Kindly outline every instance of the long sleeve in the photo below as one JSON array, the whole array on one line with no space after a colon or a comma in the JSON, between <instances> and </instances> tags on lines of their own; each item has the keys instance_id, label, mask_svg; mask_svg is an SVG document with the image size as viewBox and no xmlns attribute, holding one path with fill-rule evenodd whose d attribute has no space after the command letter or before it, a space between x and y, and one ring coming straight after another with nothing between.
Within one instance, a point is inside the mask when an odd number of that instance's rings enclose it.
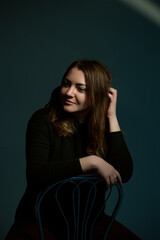
<instances>
[{"instance_id":1,"label":"long sleeve","mask_svg":"<svg viewBox=\"0 0 160 240\"><path fill-rule=\"evenodd\" d=\"M123 135L121 131L117 131L119 132L113 132L109 133L109 163L114 166L114 168L120 173L123 182L126 182L131 178L133 170L133 164L131 156L125 141Z\"/></svg>"},{"instance_id":2,"label":"long sleeve","mask_svg":"<svg viewBox=\"0 0 160 240\"><path fill-rule=\"evenodd\" d=\"M87 126L82 124L72 136L63 137L58 135L58 134L54 128L53 124L48 122L48 117L47 113L45 109L42 109L33 114L28 124L26 135L26 152L27 168L26 172L27 178L27 187L23 197L21 200L17 209L15 219L34 219L35 215L34 211L35 203L38 193L45 187L61 179L69 177L83 174L83 172L80 163L79 158L87 156L86 150L87 142ZM105 159L116 168L120 173L124 182L128 181L131 176L132 172L132 160L129 153L122 134L123 133L119 132L115 133L109 133L109 156Z\"/></svg>"},{"instance_id":3,"label":"long sleeve","mask_svg":"<svg viewBox=\"0 0 160 240\"><path fill-rule=\"evenodd\" d=\"M68 142L70 138L64 139L63 137L59 137L53 130L53 125L47 121L47 115L44 109L38 111L34 114L30 120L27 128L26 141L26 148L27 170L27 182L30 187L35 187L35 186L40 188L44 186L48 185L59 179L68 177L80 174L82 174L82 170L80 164L78 156L72 154L70 150L67 146L68 146Z\"/></svg>"}]
</instances>

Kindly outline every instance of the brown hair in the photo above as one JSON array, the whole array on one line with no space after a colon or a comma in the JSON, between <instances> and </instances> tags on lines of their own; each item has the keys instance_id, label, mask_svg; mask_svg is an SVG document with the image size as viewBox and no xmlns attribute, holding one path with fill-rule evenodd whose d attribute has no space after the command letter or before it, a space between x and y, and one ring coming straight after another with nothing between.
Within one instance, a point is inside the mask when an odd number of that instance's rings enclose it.
<instances>
[{"instance_id":1,"label":"brown hair","mask_svg":"<svg viewBox=\"0 0 160 240\"><path fill-rule=\"evenodd\" d=\"M108 92L111 85L112 79L110 72L100 63L94 60L89 60L83 59L85 60L81 60L73 62L66 71L62 79L62 83L66 77L70 70L75 67L82 71L83 71L87 85L87 99L89 108L88 121L88 141L87 152L89 155L94 154L101 156L103 156L107 148L105 138L106 140L105 134L108 129L107 113L108 103ZM49 109L49 119L54 125L60 135L66 136L72 134L76 131L76 126L75 121L71 115L64 112L61 106L58 93L60 90L56 89L52 96L50 101L48 105Z\"/></svg>"}]
</instances>

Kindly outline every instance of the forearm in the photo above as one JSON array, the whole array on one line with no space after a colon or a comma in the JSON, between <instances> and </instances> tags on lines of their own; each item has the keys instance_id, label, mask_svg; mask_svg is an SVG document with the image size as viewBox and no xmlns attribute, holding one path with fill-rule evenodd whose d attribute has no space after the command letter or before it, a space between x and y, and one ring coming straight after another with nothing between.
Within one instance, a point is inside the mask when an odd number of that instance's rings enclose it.
<instances>
[{"instance_id":1,"label":"forearm","mask_svg":"<svg viewBox=\"0 0 160 240\"><path fill-rule=\"evenodd\" d=\"M72 159L69 161L65 161L45 163L39 163L27 164L27 182L30 187L37 187L42 188L48 185L52 184L57 181L62 179L78 175L81 175L83 172L78 158L74 158L76 159Z\"/></svg>"},{"instance_id":2,"label":"forearm","mask_svg":"<svg viewBox=\"0 0 160 240\"><path fill-rule=\"evenodd\" d=\"M127 182L130 178L132 175L133 168L133 164L131 156L129 152L122 133L118 127L116 128L115 126L114 131L109 133L109 149L108 156L106 156L106 160L94 155L88 156L81 158L80 159L80 163L83 173L97 173L104 177L105 178L106 174L108 177L108 171L110 172L111 171L112 172L121 179L122 176L122 182ZM113 168L117 171L118 171L119 174L113 170ZM119 175L120 173L121 177Z\"/></svg>"},{"instance_id":3,"label":"forearm","mask_svg":"<svg viewBox=\"0 0 160 240\"><path fill-rule=\"evenodd\" d=\"M108 118L109 128L109 132L114 132L121 131L118 121L117 117L116 116Z\"/></svg>"},{"instance_id":4,"label":"forearm","mask_svg":"<svg viewBox=\"0 0 160 240\"><path fill-rule=\"evenodd\" d=\"M121 177L119 173L113 166L108 163L103 159L97 156L93 155L85 157L84 158L80 158L80 162L82 169L84 173L93 172L91 173L96 173L102 177L103 177L106 183L107 187L108 188L112 186L118 178L118 179L120 183L122 182Z\"/></svg>"},{"instance_id":5,"label":"forearm","mask_svg":"<svg viewBox=\"0 0 160 240\"><path fill-rule=\"evenodd\" d=\"M117 90L113 88L110 88L109 91L108 96L110 101L109 102L108 108L107 115L109 126L109 131L111 132L115 132L120 131L120 127L117 119L116 109L117 99Z\"/></svg>"}]
</instances>

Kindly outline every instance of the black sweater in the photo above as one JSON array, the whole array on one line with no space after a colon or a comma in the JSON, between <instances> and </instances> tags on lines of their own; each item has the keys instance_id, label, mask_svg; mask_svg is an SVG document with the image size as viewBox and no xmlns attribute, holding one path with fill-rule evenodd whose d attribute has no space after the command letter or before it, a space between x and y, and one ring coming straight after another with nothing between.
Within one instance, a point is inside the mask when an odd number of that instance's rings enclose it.
<instances>
[{"instance_id":1,"label":"black sweater","mask_svg":"<svg viewBox=\"0 0 160 240\"><path fill-rule=\"evenodd\" d=\"M16 214L16 219L34 219L34 208L35 200L39 192L45 187L60 179L83 174L79 159L79 158L87 156L86 150L87 140L87 124L79 124L76 132L74 135L65 137L59 136L54 128L53 124L48 122L47 110L42 109L33 114L28 124L26 136L26 152L27 168L26 172L27 178L27 187L24 195L18 207ZM109 133L108 139L109 143L109 151L105 159L107 161L120 173L123 183L129 180L132 174L133 165L132 160L121 131L117 132Z\"/></svg>"}]
</instances>

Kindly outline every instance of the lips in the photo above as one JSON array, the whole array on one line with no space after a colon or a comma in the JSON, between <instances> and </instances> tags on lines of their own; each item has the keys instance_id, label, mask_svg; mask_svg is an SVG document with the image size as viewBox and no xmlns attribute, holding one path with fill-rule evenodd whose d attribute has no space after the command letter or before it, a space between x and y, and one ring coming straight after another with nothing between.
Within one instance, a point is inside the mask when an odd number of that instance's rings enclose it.
<instances>
[{"instance_id":1,"label":"lips","mask_svg":"<svg viewBox=\"0 0 160 240\"><path fill-rule=\"evenodd\" d=\"M76 103L68 99L66 99L65 98L64 103L68 105L76 104Z\"/></svg>"}]
</instances>

